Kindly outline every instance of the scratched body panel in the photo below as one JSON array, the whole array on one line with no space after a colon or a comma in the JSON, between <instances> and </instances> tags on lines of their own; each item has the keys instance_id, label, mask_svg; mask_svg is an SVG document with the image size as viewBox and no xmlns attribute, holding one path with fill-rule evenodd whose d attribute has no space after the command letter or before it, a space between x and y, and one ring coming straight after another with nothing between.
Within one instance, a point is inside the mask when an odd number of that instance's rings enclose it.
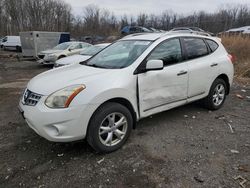
<instances>
[{"instance_id":1,"label":"scratched body panel","mask_svg":"<svg viewBox=\"0 0 250 188\"><path fill-rule=\"evenodd\" d=\"M182 71L186 71L187 67L186 63L182 63L178 65L164 67L164 69L159 71L153 71L138 75L138 77L140 108L141 116L148 115L154 112L154 109L162 106L165 109L167 109L174 104L173 103L186 100L188 87L187 88L188 78L188 74L177 76L178 72Z\"/></svg>"}]
</instances>

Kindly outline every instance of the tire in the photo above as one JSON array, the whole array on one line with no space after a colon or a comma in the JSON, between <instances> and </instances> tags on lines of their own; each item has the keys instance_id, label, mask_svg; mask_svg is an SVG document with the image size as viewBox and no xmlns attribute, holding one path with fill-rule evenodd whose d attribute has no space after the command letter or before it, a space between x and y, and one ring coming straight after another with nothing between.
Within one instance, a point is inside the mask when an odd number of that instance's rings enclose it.
<instances>
[{"instance_id":1,"label":"tire","mask_svg":"<svg viewBox=\"0 0 250 188\"><path fill-rule=\"evenodd\" d=\"M60 59L65 57L67 56L62 55L57 58Z\"/></svg>"},{"instance_id":2,"label":"tire","mask_svg":"<svg viewBox=\"0 0 250 188\"><path fill-rule=\"evenodd\" d=\"M217 78L213 83L210 89L209 94L205 99L202 100L203 104L207 109L212 110L216 110L220 109L223 105L226 98L226 92L228 89L226 84L224 80L219 78ZM220 93L219 91L220 89Z\"/></svg>"},{"instance_id":3,"label":"tire","mask_svg":"<svg viewBox=\"0 0 250 188\"><path fill-rule=\"evenodd\" d=\"M22 52L22 48L20 46L16 46L16 51L18 52Z\"/></svg>"},{"instance_id":4,"label":"tire","mask_svg":"<svg viewBox=\"0 0 250 188\"><path fill-rule=\"evenodd\" d=\"M122 147L128 138L132 129L133 121L132 115L128 109L124 106L118 103L111 102L107 102L98 108L96 112L93 115L90 121L87 134L87 140L93 149L100 153L109 153L114 151ZM115 125L120 125L117 129ZM120 123L118 123L119 121L120 119Z\"/></svg>"}]
</instances>

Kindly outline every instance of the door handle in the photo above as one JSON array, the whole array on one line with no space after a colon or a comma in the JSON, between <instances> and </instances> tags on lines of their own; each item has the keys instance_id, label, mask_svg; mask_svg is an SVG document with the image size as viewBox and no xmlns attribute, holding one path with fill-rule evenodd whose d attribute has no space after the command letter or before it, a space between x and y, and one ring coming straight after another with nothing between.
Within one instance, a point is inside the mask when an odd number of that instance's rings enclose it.
<instances>
[{"instance_id":1,"label":"door handle","mask_svg":"<svg viewBox=\"0 0 250 188\"><path fill-rule=\"evenodd\" d=\"M214 63L209 66L214 67L218 65L218 63Z\"/></svg>"},{"instance_id":2,"label":"door handle","mask_svg":"<svg viewBox=\"0 0 250 188\"><path fill-rule=\"evenodd\" d=\"M182 75L187 74L187 71L180 71L177 75L177 76L181 76Z\"/></svg>"}]
</instances>

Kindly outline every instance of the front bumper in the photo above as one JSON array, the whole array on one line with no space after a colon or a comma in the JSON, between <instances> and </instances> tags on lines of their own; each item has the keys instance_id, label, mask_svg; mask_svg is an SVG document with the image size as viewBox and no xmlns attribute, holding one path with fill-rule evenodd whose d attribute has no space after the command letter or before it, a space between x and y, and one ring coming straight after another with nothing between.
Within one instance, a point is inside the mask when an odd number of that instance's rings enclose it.
<instances>
[{"instance_id":1,"label":"front bumper","mask_svg":"<svg viewBox=\"0 0 250 188\"><path fill-rule=\"evenodd\" d=\"M37 63L40 64L48 65L52 65L56 62L54 61L47 60L41 59L37 60Z\"/></svg>"},{"instance_id":2,"label":"front bumper","mask_svg":"<svg viewBox=\"0 0 250 188\"><path fill-rule=\"evenodd\" d=\"M85 105L70 107L62 109L51 109L44 105L45 96L43 96L36 106L30 106L24 105L20 100L19 105L19 109L23 115L25 120L29 126L31 128L39 135L45 138L50 141L59 142L66 142L78 140L85 138L87 130L88 123L90 118L96 107L92 105Z\"/></svg>"},{"instance_id":3,"label":"front bumper","mask_svg":"<svg viewBox=\"0 0 250 188\"><path fill-rule=\"evenodd\" d=\"M43 54L43 58L39 58L39 56L42 57L41 55L38 55L37 63L42 64L54 64L57 59L56 55L55 57L51 57L44 55Z\"/></svg>"}]
</instances>

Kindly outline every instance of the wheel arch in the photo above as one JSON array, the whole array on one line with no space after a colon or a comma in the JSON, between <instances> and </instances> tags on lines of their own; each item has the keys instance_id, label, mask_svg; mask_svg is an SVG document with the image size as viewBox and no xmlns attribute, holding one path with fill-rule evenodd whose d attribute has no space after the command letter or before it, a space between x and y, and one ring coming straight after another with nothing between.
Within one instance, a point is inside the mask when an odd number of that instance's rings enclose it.
<instances>
[{"instance_id":1,"label":"wheel arch","mask_svg":"<svg viewBox=\"0 0 250 188\"><path fill-rule=\"evenodd\" d=\"M228 95L230 91L230 85L228 76L225 74L221 74L215 79L221 79L225 81L227 87L226 94Z\"/></svg>"},{"instance_id":2,"label":"wheel arch","mask_svg":"<svg viewBox=\"0 0 250 188\"><path fill-rule=\"evenodd\" d=\"M112 98L107 100L99 105L92 114L90 119L88 125L93 117L93 116L98 109L103 105L109 102L114 102L122 105L126 107L130 112L132 116L133 120L133 129L137 128L136 127L137 119L137 115L135 110L133 106L129 100L121 97L115 97L117 98ZM89 126L89 124L87 128L87 132L88 132Z\"/></svg>"},{"instance_id":3,"label":"wheel arch","mask_svg":"<svg viewBox=\"0 0 250 188\"><path fill-rule=\"evenodd\" d=\"M64 54L60 54L62 55L59 55L57 59L62 59L60 58L68 57Z\"/></svg>"}]
</instances>

